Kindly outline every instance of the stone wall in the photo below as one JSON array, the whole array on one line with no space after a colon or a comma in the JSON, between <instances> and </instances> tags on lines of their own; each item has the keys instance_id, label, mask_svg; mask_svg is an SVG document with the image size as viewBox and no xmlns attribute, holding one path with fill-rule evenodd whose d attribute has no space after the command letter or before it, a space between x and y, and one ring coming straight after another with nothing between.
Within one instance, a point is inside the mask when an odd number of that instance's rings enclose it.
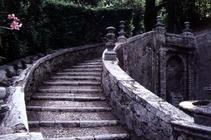
<instances>
[{"instance_id":1,"label":"stone wall","mask_svg":"<svg viewBox=\"0 0 211 140\"><path fill-rule=\"evenodd\" d=\"M153 53L154 48L153 41L153 32L148 32L128 39L127 42L123 48L123 53L124 53L123 57L124 69L132 78L143 85L143 86L152 91L154 91L154 81L157 81L153 78L157 78L158 77L154 75L153 66L153 58L154 60ZM120 61L119 59L120 63L122 63L121 59ZM117 54L119 55L118 51Z\"/></svg>"},{"instance_id":2,"label":"stone wall","mask_svg":"<svg viewBox=\"0 0 211 140\"><path fill-rule=\"evenodd\" d=\"M100 57L102 53L105 48L103 44L95 44L97 45L93 45L81 46L73 48L58 50L53 53L48 55L41 58L36 61L31 65L24 70L20 72L20 75L16 77L13 83L9 88L8 86L8 92L9 96L7 99L7 104L9 105L10 109L3 120L0 128L5 130L4 134L13 133L19 133L28 132L28 122L26 112L26 103L30 98L34 91L36 91L38 85L40 85L44 79L48 78L52 72L53 72L60 69L61 68L65 65L72 65L85 59Z\"/></svg>"},{"instance_id":3,"label":"stone wall","mask_svg":"<svg viewBox=\"0 0 211 140\"><path fill-rule=\"evenodd\" d=\"M172 104L176 106L182 101L195 99L197 92L197 76L196 67L197 63L196 58L196 40L194 36L191 32L185 32L181 34L175 34L167 33L163 26L157 26L153 31L149 32L129 38L125 43L121 44L122 47L118 47L117 52L117 56L120 62L120 65L124 70L127 73L135 80L143 86L151 91L160 97L166 100Z\"/></svg>"},{"instance_id":4,"label":"stone wall","mask_svg":"<svg viewBox=\"0 0 211 140\"><path fill-rule=\"evenodd\" d=\"M197 99L210 99L211 101L211 90L207 90L210 89L211 79L211 44L211 31L206 31L208 32L205 32L196 36L197 42L198 54L198 58L199 66L197 67L198 75L198 83L199 91L197 91L201 94L197 94Z\"/></svg>"},{"instance_id":5,"label":"stone wall","mask_svg":"<svg viewBox=\"0 0 211 140\"><path fill-rule=\"evenodd\" d=\"M119 119L121 123L127 127L132 133L136 135L137 139L156 140L169 140L173 139L173 128L170 121L179 121L193 122L192 118L177 108L168 103L151 92L137 82L133 79L125 72L120 68L118 64L118 60L112 61L108 61L104 59L105 52L103 58L103 75L102 80L103 84L104 92L109 100L114 112Z\"/></svg>"}]
</instances>

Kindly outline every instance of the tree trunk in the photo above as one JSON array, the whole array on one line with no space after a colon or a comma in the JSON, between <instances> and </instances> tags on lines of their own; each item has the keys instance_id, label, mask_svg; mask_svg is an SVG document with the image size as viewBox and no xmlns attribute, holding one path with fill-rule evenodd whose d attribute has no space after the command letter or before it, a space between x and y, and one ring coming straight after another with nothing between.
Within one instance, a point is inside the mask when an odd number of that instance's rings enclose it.
<instances>
[{"instance_id":1,"label":"tree trunk","mask_svg":"<svg viewBox=\"0 0 211 140\"><path fill-rule=\"evenodd\" d=\"M157 13L156 9L155 0L146 0L145 7L144 21L145 31L151 31L153 27L156 23L156 19Z\"/></svg>"}]
</instances>

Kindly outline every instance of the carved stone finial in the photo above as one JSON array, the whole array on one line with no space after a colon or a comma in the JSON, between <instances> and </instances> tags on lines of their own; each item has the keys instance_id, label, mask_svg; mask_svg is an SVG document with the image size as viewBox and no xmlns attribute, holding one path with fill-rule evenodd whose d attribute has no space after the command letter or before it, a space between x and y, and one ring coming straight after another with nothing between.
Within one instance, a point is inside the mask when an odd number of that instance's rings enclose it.
<instances>
[{"instance_id":1,"label":"carved stone finial","mask_svg":"<svg viewBox=\"0 0 211 140\"><path fill-rule=\"evenodd\" d=\"M154 25L154 30L160 32L166 32L165 26L162 22L162 20L160 16L157 16L157 22L155 26Z\"/></svg>"},{"instance_id":2,"label":"carved stone finial","mask_svg":"<svg viewBox=\"0 0 211 140\"><path fill-rule=\"evenodd\" d=\"M160 26L164 27L165 26L162 22L162 20L160 16L157 16L157 22L155 26L156 27Z\"/></svg>"},{"instance_id":3,"label":"carved stone finial","mask_svg":"<svg viewBox=\"0 0 211 140\"><path fill-rule=\"evenodd\" d=\"M183 32L192 32L192 30L190 28L190 22L184 22L185 30L184 28Z\"/></svg>"},{"instance_id":4,"label":"carved stone finial","mask_svg":"<svg viewBox=\"0 0 211 140\"><path fill-rule=\"evenodd\" d=\"M120 27L119 25L120 31L119 30L118 35L119 33L118 42L125 42L126 40L125 33L126 35L125 30L125 21L120 21Z\"/></svg>"},{"instance_id":5,"label":"carved stone finial","mask_svg":"<svg viewBox=\"0 0 211 140\"><path fill-rule=\"evenodd\" d=\"M116 29L113 27L108 27L106 28L107 32L106 37L107 42L106 43L106 48L109 50L107 51L112 51L115 45L115 33L114 33Z\"/></svg>"},{"instance_id":6,"label":"carved stone finial","mask_svg":"<svg viewBox=\"0 0 211 140\"><path fill-rule=\"evenodd\" d=\"M107 30L106 39L106 46L107 50L105 54L105 60L116 60L116 54L114 50L113 50L115 46L115 40L116 42L115 35L115 28L113 27L107 27L106 30Z\"/></svg>"}]
</instances>

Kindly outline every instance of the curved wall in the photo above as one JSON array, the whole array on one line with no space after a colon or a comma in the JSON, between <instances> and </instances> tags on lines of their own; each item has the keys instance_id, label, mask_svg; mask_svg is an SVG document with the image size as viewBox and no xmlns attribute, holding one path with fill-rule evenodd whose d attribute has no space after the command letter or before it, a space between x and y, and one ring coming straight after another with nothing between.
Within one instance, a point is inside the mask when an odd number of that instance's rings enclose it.
<instances>
[{"instance_id":1,"label":"curved wall","mask_svg":"<svg viewBox=\"0 0 211 140\"><path fill-rule=\"evenodd\" d=\"M42 82L45 79L49 77L51 73L58 70L64 66L67 65L72 65L83 60L91 58L100 57L104 49L105 49L103 44L95 44L97 45L93 45L81 46L73 48L58 50L53 53L39 59L29 67L21 72L20 76L15 80L13 85L9 87L9 89L10 95L9 95L7 103L10 107L10 109L6 115L3 121L2 125L4 128L8 128L8 132L6 133L15 133L19 132L20 133L29 131L28 124L28 122L26 112L26 102L29 101L33 93Z\"/></svg>"},{"instance_id":2,"label":"curved wall","mask_svg":"<svg viewBox=\"0 0 211 140\"><path fill-rule=\"evenodd\" d=\"M153 36L154 36L154 32L152 31L153 32L148 32L128 39L126 45L123 46L123 52L124 70L135 80L143 85L143 86L152 91L156 91L154 89L155 85L154 84L156 80L155 72L154 67L153 68L155 61L153 60L154 58L155 52ZM119 56L118 52L117 53Z\"/></svg>"},{"instance_id":3,"label":"curved wall","mask_svg":"<svg viewBox=\"0 0 211 140\"><path fill-rule=\"evenodd\" d=\"M135 134L137 139L156 140L168 140L173 139L173 127L170 121L180 121L193 122L193 119L182 111L160 98L156 95L137 82L132 78L123 70L122 70L118 64L118 60L112 61L108 61L104 59L105 51L102 58L103 62L103 75L102 79L104 91L111 104L113 111L120 120L122 124L127 126L129 130L131 130L133 134ZM119 44L118 43L115 49L118 54L118 50L125 45Z\"/></svg>"}]
</instances>

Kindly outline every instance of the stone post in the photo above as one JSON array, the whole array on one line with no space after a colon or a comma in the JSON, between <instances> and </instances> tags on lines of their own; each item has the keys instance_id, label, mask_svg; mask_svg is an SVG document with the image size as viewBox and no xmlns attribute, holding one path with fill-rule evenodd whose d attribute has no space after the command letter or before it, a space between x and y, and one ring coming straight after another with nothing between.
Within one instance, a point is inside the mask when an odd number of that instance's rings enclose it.
<instances>
[{"instance_id":1,"label":"stone post","mask_svg":"<svg viewBox=\"0 0 211 140\"><path fill-rule=\"evenodd\" d=\"M114 31L115 33L115 28L113 27L107 27L106 30L107 30L106 41L106 45L107 51L105 53L105 60L111 60L109 61L116 60L116 52L114 51L115 43L116 38L115 40L115 35Z\"/></svg>"},{"instance_id":2,"label":"stone post","mask_svg":"<svg viewBox=\"0 0 211 140\"><path fill-rule=\"evenodd\" d=\"M127 38L126 40L125 33L126 35L125 30L125 21L120 21L120 26L119 27L120 31L117 33L119 34L118 41L119 43L123 43L126 42Z\"/></svg>"},{"instance_id":3,"label":"stone post","mask_svg":"<svg viewBox=\"0 0 211 140\"><path fill-rule=\"evenodd\" d=\"M195 51L196 47L196 39L190 28L190 22L185 22L184 25L185 29L184 29L182 34L183 38L184 46L186 46L188 48L192 48L192 51L190 51L187 59L188 59L187 65L187 69L188 75L189 75L187 81L188 79L188 88L189 94L188 92L188 97L190 100L194 100L197 93L197 86L196 88L197 82L197 68L194 66L197 66L197 51Z\"/></svg>"},{"instance_id":4,"label":"stone post","mask_svg":"<svg viewBox=\"0 0 211 140\"><path fill-rule=\"evenodd\" d=\"M186 29L184 29L182 34L184 39L184 43L186 47L194 47L195 42L194 41L194 36L191 29L190 28L190 22L185 22L184 24L185 28Z\"/></svg>"},{"instance_id":5,"label":"stone post","mask_svg":"<svg viewBox=\"0 0 211 140\"><path fill-rule=\"evenodd\" d=\"M161 98L166 99L166 54L167 56L165 46L166 42L166 38L165 33L166 35L166 29L164 24L163 24L160 16L158 16L157 19L157 23L154 27L153 31L155 32L154 35L154 44L156 52L155 52L157 57L155 58L156 60L154 61L157 68L154 68L158 70L157 80L155 80L160 82L156 83L155 84L155 85L159 83L158 87L161 87L157 89L158 91L156 92Z\"/></svg>"}]
</instances>

